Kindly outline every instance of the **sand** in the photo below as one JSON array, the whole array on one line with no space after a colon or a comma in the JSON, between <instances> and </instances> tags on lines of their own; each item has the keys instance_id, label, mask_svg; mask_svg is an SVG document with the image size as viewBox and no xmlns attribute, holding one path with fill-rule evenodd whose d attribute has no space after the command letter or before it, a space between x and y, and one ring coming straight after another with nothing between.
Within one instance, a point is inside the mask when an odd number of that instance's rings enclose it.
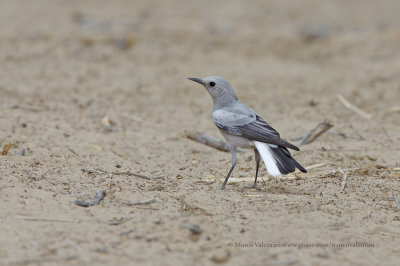
<instances>
[{"instance_id":1,"label":"sand","mask_svg":"<svg viewBox=\"0 0 400 266\"><path fill-rule=\"evenodd\" d=\"M398 264L400 248L400 213L393 198L400 197L400 110L400 5L399 1L239 1L97 1L3 0L0 5L0 152L7 143L12 143L8 154L0 157L0 265L204 265L208 264L243 265L337 265ZM334 127L312 143L304 146L292 155L306 167L312 166L309 173L285 178L269 179L263 164L260 173L260 191L241 189L250 184L255 172L254 156L251 150L238 155L239 162L225 191L219 189L230 166L231 155L185 138L185 130L195 130L223 139L210 119L212 101L206 91L185 77L205 77L211 75L223 76L232 84L240 100L255 110L287 139L293 143L324 119L332 121ZM74 200L92 200L98 190L106 190L106 195L100 204L86 208L75 205ZM364 117L345 107L337 94L372 117Z\"/></svg>"}]
</instances>

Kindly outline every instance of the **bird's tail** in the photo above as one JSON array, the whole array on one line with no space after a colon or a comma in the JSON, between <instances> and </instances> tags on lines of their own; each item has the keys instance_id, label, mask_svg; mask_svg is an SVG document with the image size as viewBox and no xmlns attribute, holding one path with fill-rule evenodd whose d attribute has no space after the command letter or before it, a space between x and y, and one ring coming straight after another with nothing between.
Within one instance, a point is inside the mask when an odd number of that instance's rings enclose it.
<instances>
[{"instance_id":1,"label":"bird's tail","mask_svg":"<svg viewBox=\"0 0 400 266\"><path fill-rule=\"evenodd\" d=\"M307 172L307 170L296 161L291 155L287 148L280 146L265 143L256 141L253 141L262 158L264 162L269 175L274 176L286 175L287 174L295 171L296 167L302 172Z\"/></svg>"}]
</instances>

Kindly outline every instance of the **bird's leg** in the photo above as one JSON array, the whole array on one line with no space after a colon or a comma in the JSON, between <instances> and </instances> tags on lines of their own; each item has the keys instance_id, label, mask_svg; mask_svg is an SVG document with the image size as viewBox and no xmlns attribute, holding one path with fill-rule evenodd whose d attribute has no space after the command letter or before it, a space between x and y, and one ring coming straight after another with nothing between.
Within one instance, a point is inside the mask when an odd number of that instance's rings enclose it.
<instances>
[{"instance_id":1,"label":"bird's leg","mask_svg":"<svg viewBox=\"0 0 400 266\"><path fill-rule=\"evenodd\" d=\"M257 179L259 168L261 158L259 153L257 149L254 149L255 154L256 168L256 172L254 184L251 186L246 186L243 188L253 188L257 190L261 190L257 185Z\"/></svg>"},{"instance_id":2,"label":"bird's leg","mask_svg":"<svg viewBox=\"0 0 400 266\"><path fill-rule=\"evenodd\" d=\"M231 148L232 160L232 165L228 173L222 186L221 185L221 190L224 190L228 180L233 170L237 163L236 152L236 146L233 146L232 144Z\"/></svg>"}]
</instances>

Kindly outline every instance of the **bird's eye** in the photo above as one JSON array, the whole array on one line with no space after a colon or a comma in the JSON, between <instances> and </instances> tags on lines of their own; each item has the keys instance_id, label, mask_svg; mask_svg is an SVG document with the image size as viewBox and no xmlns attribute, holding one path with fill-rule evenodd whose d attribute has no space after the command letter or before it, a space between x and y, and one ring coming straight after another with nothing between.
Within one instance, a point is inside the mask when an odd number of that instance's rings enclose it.
<instances>
[{"instance_id":1,"label":"bird's eye","mask_svg":"<svg viewBox=\"0 0 400 266\"><path fill-rule=\"evenodd\" d=\"M211 82L208 84L212 87L216 86L215 85L215 82Z\"/></svg>"}]
</instances>

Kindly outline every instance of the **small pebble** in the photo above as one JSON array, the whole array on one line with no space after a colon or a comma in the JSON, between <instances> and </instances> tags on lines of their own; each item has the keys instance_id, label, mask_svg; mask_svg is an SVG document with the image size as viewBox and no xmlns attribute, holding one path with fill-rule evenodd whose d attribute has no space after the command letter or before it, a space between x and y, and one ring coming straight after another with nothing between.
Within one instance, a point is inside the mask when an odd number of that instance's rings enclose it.
<instances>
[{"instance_id":1,"label":"small pebble","mask_svg":"<svg viewBox=\"0 0 400 266\"><path fill-rule=\"evenodd\" d=\"M179 226L181 226L181 228L187 229L191 231L191 233L195 234L196 235L201 234L202 232L202 230L199 225L193 224L194 225L190 225L183 223Z\"/></svg>"},{"instance_id":2,"label":"small pebble","mask_svg":"<svg viewBox=\"0 0 400 266\"><path fill-rule=\"evenodd\" d=\"M19 156L25 156L25 149L21 149L17 154Z\"/></svg>"},{"instance_id":3,"label":"small pebble","mask_svg":"<svg viewBox=\"0 0 400 266\"><path fill-rule=\"evenodd\" d=\"M107 253L108 251L107 247L103 247L105 246L98 248L96 251L100 253Z\"/></svg>"},{"instance_id":4,"label":"small pebble","mask_svg":"<svg viewBox=\"0 0 400 266\"><path fill-rule=\"evenodd\" d=\"M328 252L324 251L321 252L316 255L321 258L328 258Z\"/></svg>"}]
</instances>

